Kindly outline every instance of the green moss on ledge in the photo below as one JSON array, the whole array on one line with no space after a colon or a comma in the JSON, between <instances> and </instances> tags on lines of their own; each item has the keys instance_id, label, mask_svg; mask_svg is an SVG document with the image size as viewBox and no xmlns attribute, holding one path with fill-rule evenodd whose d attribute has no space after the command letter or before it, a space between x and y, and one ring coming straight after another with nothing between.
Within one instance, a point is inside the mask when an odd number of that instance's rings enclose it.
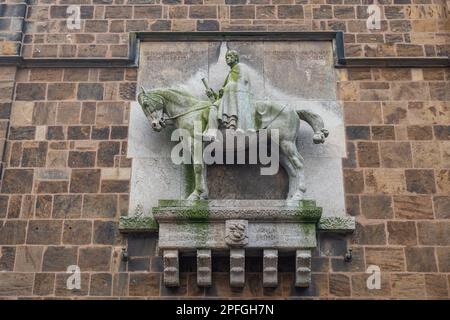
<instances>
[{"instance_id":1,"label":"green moss on ledge","mask_svg":"<svg viewBox=\"0 0 450 320\"><path fill-rule=\"evenodd\" d=\"M119 220L119 230L124 233L131 232L154 232L158 231L158 223L152 217L132 216L127 217L121 217Z\"/></svg>"},{"instance_id":2,"label":"green moss on ledge","mask_svg":"<svg viewBox=\"0 0 450 320\"><path fill-rule=\"evenodd\" d=\"M322 208L316 206L316 202L313 200L303 200L299 201L299 208L297 212L296 216L299 220L304 221L318 222L321 217L322 213Z\"/></svg>"}]
</instances>

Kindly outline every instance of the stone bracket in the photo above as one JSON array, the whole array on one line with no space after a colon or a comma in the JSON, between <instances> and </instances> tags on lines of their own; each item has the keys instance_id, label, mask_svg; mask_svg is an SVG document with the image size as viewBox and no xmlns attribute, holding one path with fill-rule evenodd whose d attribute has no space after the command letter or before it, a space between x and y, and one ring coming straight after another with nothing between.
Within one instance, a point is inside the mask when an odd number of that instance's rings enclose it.
<instances>
[{"instance_id":1,"label":"stone bracket","mask_svg":"<svg viewBox=\"0 0 450 320\"><path fill-rule=\"evenodd\" d=\"M244 287L245 283L245 249L230 249L230 287Z\"/></svg>"},{"instance_id":2,"label":"stone bracket","mask_svg":"<svg viewBox=\"0 0 450 320\"><path fill-rule=\"evenodd\" d=\"M274 249L264 249L263 258L263 287L278 287L278 250Z\"/></svg>"},{"instance_id":3,"label":"stone bracket","mask_svg":"<svg viewBox=\"0 0 450 320\"><path fill-rule=\"evenodd\" d=\"M211 261L212 259L211 254L211 250L209 249L201 249L197 250L197 285L200 286L211 286L212 282L212 272Z\"/></svg>"},{"instance_id":4,"label":"stone bracket","mask_svg":"<svg viewBox=\"0 0 450 320\"><path fill-rule=\"evenodd\" d=\"M295 286L300 287L308 287L311 281L311 250L296 250L296 267Z\"/></svg>"},{"instance_id":5,"label":"stone bracket","mask_svg":"<svg viewBox=\"0 0 450 320\"><path fill-rule=\"evenodd\" d=\"M180 285L179 274L179 255L178 250L164 250L163 256L164 272L163 270L164 276L164 282L165 286L170 287L176 287Z\"/></svg>"}]
</instances>

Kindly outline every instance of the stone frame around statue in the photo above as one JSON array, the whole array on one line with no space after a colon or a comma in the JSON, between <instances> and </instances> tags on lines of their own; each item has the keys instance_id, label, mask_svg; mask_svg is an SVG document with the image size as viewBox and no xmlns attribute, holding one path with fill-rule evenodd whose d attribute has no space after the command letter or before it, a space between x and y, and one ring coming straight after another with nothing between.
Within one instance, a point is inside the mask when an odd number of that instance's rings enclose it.
<instances>
[{"instance_id":1,"label":"stone frame around statue","mask_svg":"<svg viewBox=\"0 0 450 320\"><path fill-rule=\"evenodd\" d=\"M164 261L164 282L166 286L179 286L179 252L196 252L198 265L197 282L199 286L210 286L212 274L211 263L214 252L230 252L230 286L241 287L245 284L245 254L247 249L263 249L263 286L268 287L277 286L277 266L278 252L288 250L295 253L296 265L296 285L302 287L309 286L311 269L311 252L316 246L317 232L352 232L355 227L354 217L344 215L322 215L322 207L317 207L315 201L301 201L295 204L272 200L256 200L250 205L244 201L216 200L188 202L176 199L168 200L161 198L152 210L153 217L137 210L130 216L120 218L119 228L123 233L146 232L159 232L159 245ZM336 38L338 33L329 32L285 33L256 33L214 33L184 34L178 33L168 38L153 34L143 34L139 39L147 41L167 42L176 41L242 41L332 41L333 59L336 66L343 53ZM254 237L261 232L276 235L264 243ZM277 234L287 233L294 237L292 243L285 239L279 240Z\"/></svg>"}]
</instances>

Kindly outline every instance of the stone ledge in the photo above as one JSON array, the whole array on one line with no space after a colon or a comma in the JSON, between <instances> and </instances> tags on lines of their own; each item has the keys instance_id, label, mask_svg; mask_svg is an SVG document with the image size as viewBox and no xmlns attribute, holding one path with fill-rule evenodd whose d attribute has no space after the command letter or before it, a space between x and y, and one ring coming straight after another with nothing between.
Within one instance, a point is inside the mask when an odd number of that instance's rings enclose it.
<instances>
[{"instance_id":1,"label":"stone ledge","mask_svg":"<svg viewBox=\"0 0 450 320\"><path fill-rule=\"evenodd\" d=\"M318 231L327 232L353 232L355 229L355 218L351 216L335 216L333 217L322 217L318 224Z\"/></svg>"},{"instance_id":2,"label":"stone ledge","mask_svg":"<svg viewBox=\"0 0 450 320\"><path fill-rule=\"evenodd\" d=\"M127 217L120 217L119 222L119 231L123 233L132 233L153 232L158 232L158 224L153 218L149 216L144 217L142 216L129 216Z\"/></svg>"},{"instance_id":3,"label":"stone ledge","mask_svg":"<svg viewBox=\"0 0 450 320\"><path fill-rule=\"evenodd\" d=\"M234 215L225 217L218 213L208 216L208 206L204 205L209 201L196 201L198 210L184 211L171 210L162 212L157 211L156 215L163 215L162 220L166 219L181 219L202 221L209 220L233 219ZM129 216L125 217L121 217L119 221L119 230L123 233L158 232L158 223L152 216ZM335 216L331 217L321 217L318 223L318 231L323 232L338 232L342 233L349 232L353 232L355 228L355 218L350 216ZM246 218L250 220L254 219L263 220L268 220L273 219L274 211L266 209L263 214L250 213ZM163 200L159 202L160 208L174 208L177 203L180 207L187 204L184 200ZM287 220L291 219L298 222L297 212L286 210L288 216ZM230 213L238 214L237 208L231 208ZM220 202L216 202L214 207L219 208ZM274 208L278 201L271 201ZM282 221L279 219L274 221ZM211 201L212 205L215 203ZM303 218L307 221L306 217Z\"/></svg>"},{"instance_id":4,"label":"stone ledge","mask_svg":"<svg viewBox=\"0 0 450 320\"><path fill-rule=\"evenodd\" d=\"M270 221L276 223L286 221L316 223L320 219L322 212L322 208L316 206L315 201L311 200L293 201L293 202L282 200L202 200L194 201L180 200L160 200L158 204L159 206L152 209L154 218L159 222L176 221L216 221L234 219L244 219L252 221Z\"/></svg>"}]
</instances>

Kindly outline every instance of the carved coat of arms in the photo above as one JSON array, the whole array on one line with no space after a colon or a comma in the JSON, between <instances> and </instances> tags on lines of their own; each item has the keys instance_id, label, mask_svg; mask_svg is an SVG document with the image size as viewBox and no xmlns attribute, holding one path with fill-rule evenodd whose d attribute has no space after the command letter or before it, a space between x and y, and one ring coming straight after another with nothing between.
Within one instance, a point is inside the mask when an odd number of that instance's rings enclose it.
<instances>
[{"instance_id":1,"label":"carved coat of arms","mask_svg":"<svg viewBox=\"0 0 450 320\"><path fill-rule=\"evenodd\" d=\"M225 240L228 245L232 247L242 247L248 244L248 220L227 220L226 225Z\"/></svg>"}]
</instances>

